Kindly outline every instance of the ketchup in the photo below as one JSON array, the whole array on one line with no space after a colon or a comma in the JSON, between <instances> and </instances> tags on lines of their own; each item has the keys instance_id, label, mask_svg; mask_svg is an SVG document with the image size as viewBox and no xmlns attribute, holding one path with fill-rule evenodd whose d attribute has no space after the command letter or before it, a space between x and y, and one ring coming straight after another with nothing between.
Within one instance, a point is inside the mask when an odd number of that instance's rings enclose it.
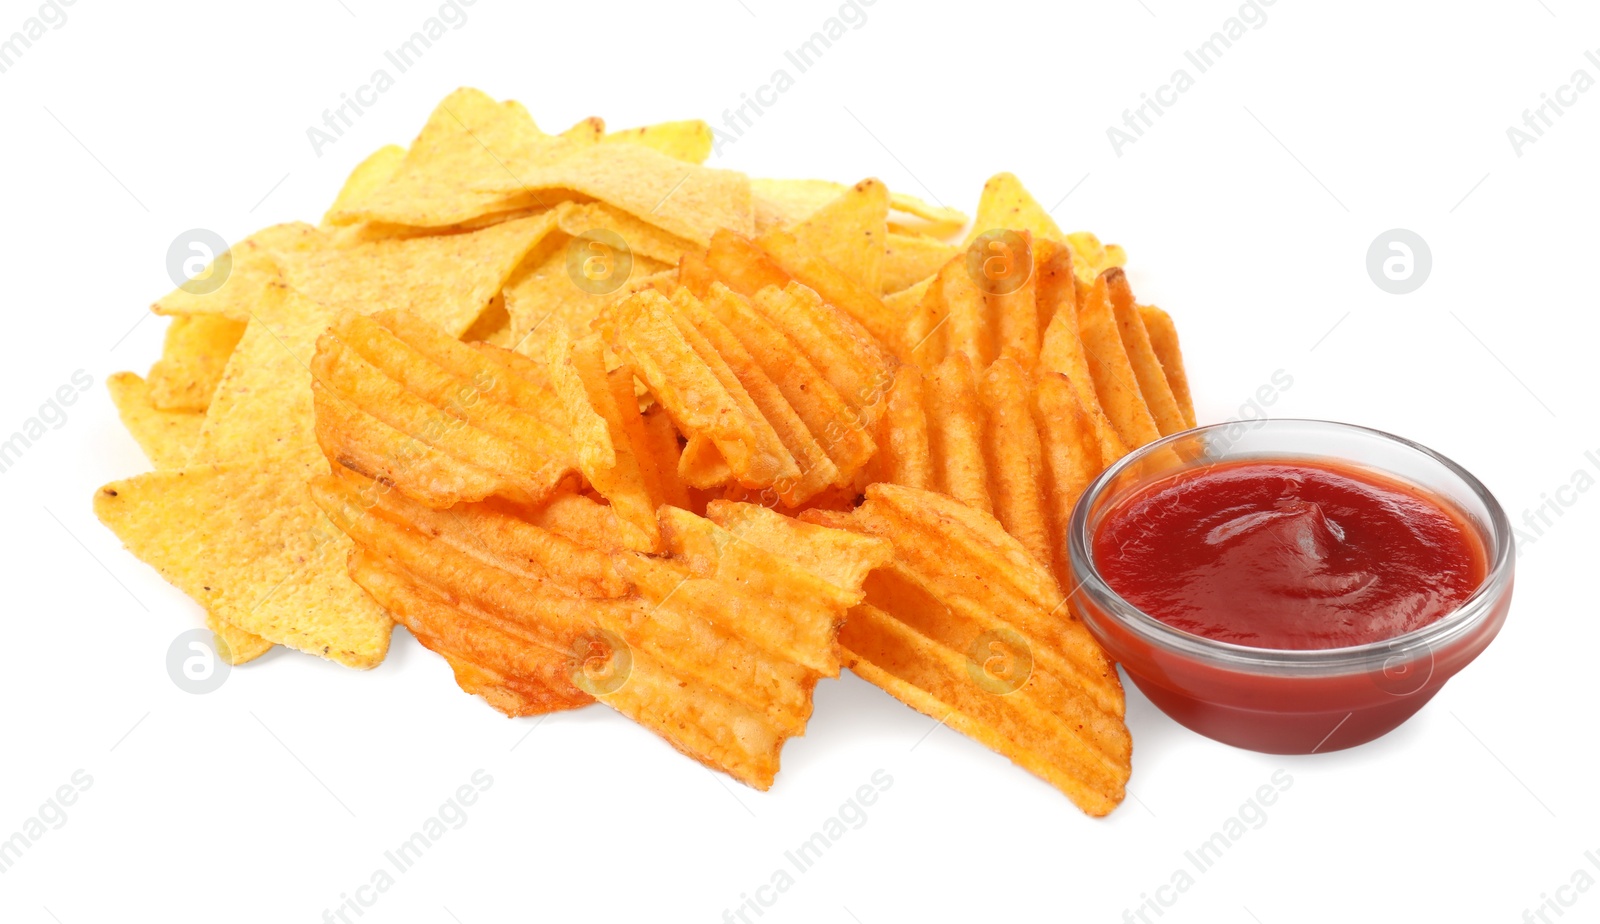
<instances>
[{"instance_id":1,"label":"ketchup","mask_svg":"<svg viewBox=\"0 0 1600 924\"><path fill-rule=\"evenodd\" d=\"M1092 541L1095 563L1109 587L1143 612L1181 631L1224 642L1266 649L1325 649L1360 645L1396 637L1435 622L1458 608L1484 581L1487 565L1482 540L1454 509L1418 489L1359 468L1324 461L1247 459L1186 471L1144 487L1108 511Z\"/></svg>"}]
</instances>

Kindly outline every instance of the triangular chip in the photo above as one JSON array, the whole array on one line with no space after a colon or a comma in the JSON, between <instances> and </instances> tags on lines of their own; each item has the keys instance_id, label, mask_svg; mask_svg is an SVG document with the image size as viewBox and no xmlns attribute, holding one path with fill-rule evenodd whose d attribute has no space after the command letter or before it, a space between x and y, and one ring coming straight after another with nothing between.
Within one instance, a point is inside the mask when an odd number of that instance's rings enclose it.
<instances>
[{"instance_id":1,"label":"triangular chip","mask_svg":"<svg viewBox=\"0 0 1600 924\"><path fill-rule=\"evenodd\" d=\"M743 173L689 164L647 147L630 144L602 144L580 147L553 160L545 149L532 147L506 161L504 170L475 184L474 189L524 207L551 203L553 194L573 193L605 202L684 239L704 246L716 230L725 227L748 234L753 228L749 182Z\"/></svg>"},{"instance_id":2,"label":"triangular chip","mask_svg":"<svg viewBox=\"0 0 1600 924\"><path fill-rule=\"evenodd\" d=\"M118 535L133 554L155 567L163 577L225 621L255 635L356 668L370 668L381 661L388 647L391 621L349 578L343 566L352 546L311 501L303 473L252 463L192 466L181 470L153 472L103 486L94 497L97 516Z\"/></svg>"},{"instance_id":3,"label":"triangular chip","mask_svg":"<svg viewBox=\"0 0 1600 924\"><path fill-rule=\"evenodd\" d=\"M145 380L131 372L119 372L108 377L107 386L124 426L134 438L154 467L158 469L178 468L184 465L200 435L204 412L187 410L171 411L157 409L151 404L149 387Z\"/></svg>"},{"instance_id":4,"label":"triangular chip","mask_svg":"<svg viewBox=\"0 0 1600 924\"><path fill-rule=\"evenodd\" d=\"M984 185L974 223L962 246L969 245L980 236L992 230L1030 231L1035 236L1065 243L1066 238L1051 216L1022 185L1019 179L1011 173L1000 173L990 178Z\"/></svg>"},{"instance_id":5,"label":"triangular chip","mask_svg":"<svg viewBox=\"0 0 1600 924\"><path fill-rule=\"evenodd\" d=\"M939 269L960 252L957 247L929 237L902 235L891 231L888 235L882 274L881 287L886 305L890 305L889 297L917 284L929 280ZM904 301L911 300L911 296L901 296L901 302L891 306L897 310ZM901 317L909 316L909 305L900 313Z\"/></svg>"},{"instance_id":6,"label":"triangular chip","mask_svg":"<svg viewBox=\"0 0 1600 924\"><path fill-rule=\"evenodd\" d=\"M389 180L359 199L332 210L326 220L343 226L363 221L432 228L447 227L534 204L515 183L510 191L485 188L486 184L506 177L508 160L556 157L575 148L575 142L544 134L521 105L513 101L498 102L480 91L463 87L441 101Z\"/></svg>"},{"instance_id":7,"label":"triangular chip","mask_svg":"<svg viewBox=\"0 0 1600 924\"><path fill-rule=\"evenodd\" d=\"M549 212L465 233L372 241L339 248L325 240L323 247L283 256L284 279L300 292L331 307L367 314L382 310L400 310L413 313L457 337L469 330L527 253L555 228L560 212Z\"/></svg>"},{"instance_id":8,"label":"triangular chip","mask_svg":"<svg viewBox=\"0 0 1600 924\"><path fill-rule=\"evenodd\" d=\"M526 356L543 356L557 330L564 330L574 339L590 333L590 323L607 304L654 284L652 277L670 268L668 264L640 254L630 254L625 258L613 253L607 272L628 275L612 292L610 283L590 284L580 263L574 273L572 248L583 244L577 239L563 233L551 235L530 253L505 284L504 293L510 328L508 346Z\"/></svg>"},{"instance_id":9,"label":"triangular chip","mask_svg":"<svg viewBox=\"0 0 1600 924\"><path fill-rule=\"evenodd\" d=\"M186 283L154 304L153 309L157 314L170 315L217 314L242 322L249 321L254 306L268 286L282 280L277 254L314 248L323 244L323 238L313 226L299 222L268 227L233 245L225 255L219 255L198 278L209 278L213 272L226 272L227 276L221 286L213 290Z\"/></svg>"},{"instance_id":10,"label":"triangular chip","mask_svg":"<svg viewBox=\"0 0 1600 924\"><path fill-rule=\"evenodd\" d=\"M322 220L323 228L333 226L332 216L345 210L362 201L389 181L399 169L406 156L407 148L391 144L375 151L355 167Z\"/></svg>"},{"instance_id":11,"label":"triangular chip","mask_svg":"<svg viewBox=\"0 0 1600 924\"><path fill-rule=\"evenodd\" d=\"M676 159L695 164L702 164L712 151L714 138L711 127L700 119L659 123L611 132L600 139L607 143L632 143L652 148Z\"/></svg>"},{"instance_id":12,"label":"triangular chip","mask_svg":"<svg viewBox=\"0 0 1600 924\"><path fill-rule=\"evenodd\" d=\"M253 660L264 654L273 647L273 643L228 623L213 613L207 612L206 627L212 630L215 638L215 649L219 657L231 665L239 665Z\"/></svg>"},{"instance_id":13,"label":"triangular chip","mask_svg":"<svg viewBox=\"0 0 1600 924\"><path fill-rule=\"evenodd\" d=\"M789 229L796 240L875 295L881 292L890 200L887 187L880 180L868 179L858 183Z\"/></svg>"},{"instance_id":14,"label":"triangular chip","mask_svg":"<svg viewBox=\"0 0 1600 924\"><path fill-rule=\"evenodd\" d=\"M598 231L609 232L620 238L632 257L644 256L663 264L676 264L682 254L697 247L692 243L669 233L633 215L601 202L573 205L560 211L559 222L562 230L575 238Z\"/></svg>"},{"instance_id":15,"label":"triangular chip","mask_svg":"<svg viewBox=\"0 0 1600 924\"><path fill-rule=\"evenodd\" d=\"M183 315L174 318L167 331L162 357L152 365L148 378L151 404L159 409L202 411L207 408L228 361L245 330L245 324L224 315Z\"/></svg>"},{"instance_id":16,"label":"triangular chip","mask_svg":"<svg viewBox=\"0 0 1600 924\"><path fill-rule=\"evenodd\" d=\"M197 463L276 459L301 464L316 458L309 364L314 353L316 339L332 317L331 309L279 284L271 287L231 357L211 404L192 459Z\"/></svg>"}]
</instances>

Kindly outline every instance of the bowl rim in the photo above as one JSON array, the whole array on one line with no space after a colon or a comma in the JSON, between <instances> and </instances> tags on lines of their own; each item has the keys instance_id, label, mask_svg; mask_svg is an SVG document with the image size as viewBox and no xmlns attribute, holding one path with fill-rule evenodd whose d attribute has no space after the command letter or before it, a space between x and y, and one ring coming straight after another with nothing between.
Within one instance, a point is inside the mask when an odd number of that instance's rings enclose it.
<instances>
[{"instance_id":1,"label":"bowl rim","mask_svg":"<svg viewBox=\"0 0 1600 924\"><path fill-rule=\"evenodd\" d=\"M1401 635L1353 646L1318 649L1267 649L1212 639L1176 628L1142 611L1111 588L1094 564L1088 515L1109 485L1130 467L1173 443L1238 426L1238 420L1182 430L1137 448L1105 470L1088 485L1074 506L1067 532L1069 566L1075 585L1067 595L1070 600L1084 593L1099 610L1142 641L1158 649L1225 668L1255 673L1324 676L1366 672L1425 657L1470 633L1494 614L1511 586L1515 556L1514 532L1506 513L1493 494L1476 476L1448 457L1421 444L1386 431L1344 422L1311 418L1264 418L1247 423L1254 429L1315 426L1388 441L1427 458L1460 481L1488 512L1485 577L1472 594L1447 616ZM1252 452L1235 458L1335 459L1339 457L1286 450L1278 453ZM1437 494L1390 470L1363 463L1364 467L1430 495ZM1092 612L1084 617L1093 630ZM1228 460L1227 449L1218 461Z\"/></svg>"}]
</instances>

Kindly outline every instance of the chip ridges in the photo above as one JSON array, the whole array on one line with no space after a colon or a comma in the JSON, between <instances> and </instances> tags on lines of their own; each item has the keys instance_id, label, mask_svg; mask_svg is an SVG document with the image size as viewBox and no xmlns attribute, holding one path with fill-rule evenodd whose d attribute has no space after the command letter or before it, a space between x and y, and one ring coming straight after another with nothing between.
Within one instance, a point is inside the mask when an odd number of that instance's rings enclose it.
<instances>
[{"instance_id":1,"label":"chip ridges","mask_svg":"<svg viewBox=\"0 0 1600 924\"><path fill-rule=\"evenodd\" d=\"M1122 800L1130 771L1131 741L1123 721L1124 697L1116 669L1083 625L1069 613L1056 580L991 516L937 492L880 484L867 488L867 501L852 514L805 512L803 520L854 529L892 542L895 562L867 580L865 604L853 609L841 636L850 668L904 702L993 748L1058 788L1090 815L1105 815ZM998 658L1000 673L990 669Z\"/></svg>"},{"instance_id":2,"label":"chip ridges","mask_svg":"<svg viewBox=\"0 0 1600 924\"><path fill-rule=\"evenodd\" d=\"M553 393L540 365L519 366L483 354L496 348L475 348L428 330L403 314L385 312L368 318L347 312L320 338L311 364L319 443L330 462L383 481L416 500L438 507L497 496L528 505L543 501L576 474L577 462L563 416L551 414L542 396Z\"/></svg>"},{"instance_id":3,"label":"chip ridges","mask_svg":"<svg viewBox=\"0 0 1600 924\"><path fill-rule=\"evenodd\" d=\"M631 363L689 441L678 467L684 482L705 490L732 483L787 507L798 507L827 489L851 486L876 450L869 433L878 416L894 368L882 354L864 356L856 344L868 335L798 282L764 287L749 300L718 281L711 281L700 298L684 286L669 298L654 290L635 294L603 314L600 325L619 354Z\"/></svg>"},{"instance_id":4,"label":"chip ridges","mask_svg":"<svg viewBox=\"0 0 1600 924\"><path fill-rule=\"evenodd\" d=\"M849 609L862 601L861 583L875 563L888 559L887 543L867 543L742 504L722 502L715 509L734 529L669 505L659 509L660 554L587 545L606 528L597 524L613 509L569 494L561 504L573 509L551 515L484 501L435 510L382 483L348 471L313 480L312 498L358 546L350 561L350 576L428 646L451 662L459 685L510 715L527 715L602 701L658 733L677 749L760 789L772 784L784 740L804 732L816 680L840 671L839 627ZM847 550L846 563L819 570L814 562ZM784 538L764 545L743 537L752 532Z\"/></svg>"}]
</instances>

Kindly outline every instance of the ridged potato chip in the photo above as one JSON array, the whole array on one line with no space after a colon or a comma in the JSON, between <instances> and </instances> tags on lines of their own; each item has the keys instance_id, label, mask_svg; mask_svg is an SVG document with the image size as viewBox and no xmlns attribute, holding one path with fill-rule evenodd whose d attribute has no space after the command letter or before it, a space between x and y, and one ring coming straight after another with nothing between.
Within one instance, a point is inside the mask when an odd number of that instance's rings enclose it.
<instances>
[{"instance_id":1,"label":"ridged potato chip","mask_svg":"<svg viewBox=\"0 0 1600 924\"><path fill-rule=\"evenodd\" d=\"M1057 788L1090 815L1105 815L1123 800L1130 771L1131 741L1123 721L1125 699L1115 668L1084 626L1069 613L1057 582L993 517L938 493L882 484L867 488L867 502L851 514L807 512L802 519L888 539L894 545L894 564L867 578L865 603L853 609L841 635L849 668L902 701L1004 755Z\"/></svg>"}]
</instances>

